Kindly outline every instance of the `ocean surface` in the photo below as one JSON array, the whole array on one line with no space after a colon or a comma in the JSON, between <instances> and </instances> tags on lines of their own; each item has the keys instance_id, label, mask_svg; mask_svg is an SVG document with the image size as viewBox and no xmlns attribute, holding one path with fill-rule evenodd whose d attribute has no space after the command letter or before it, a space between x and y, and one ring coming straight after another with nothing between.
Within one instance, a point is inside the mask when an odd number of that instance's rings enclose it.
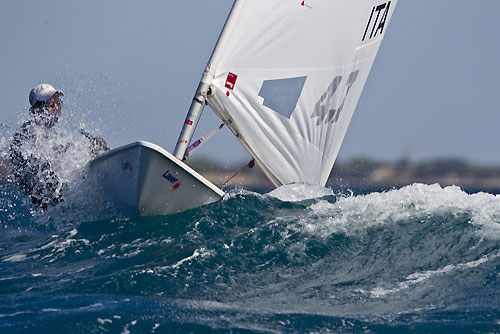
<instances>
[{"instance_id":1,"label":"ocean surface","mask_svg":"<svg viewBox=\"0 0 500 334\"><path fill-rule=\"evenodd\" d=\"M221 201L176 215L145 218L119 215L111 206L92 202L92 191L81 185L73 190L72 196L58 207L45 211L34 208L15 185L9 182L0 185L0 333L388 333L500 333L500 196L484 193L469 194L457 187L415 184L400 189L362 194L343 192L300 184L285 186L267 194L232 189Z\"/></svg>"}]
</instances>

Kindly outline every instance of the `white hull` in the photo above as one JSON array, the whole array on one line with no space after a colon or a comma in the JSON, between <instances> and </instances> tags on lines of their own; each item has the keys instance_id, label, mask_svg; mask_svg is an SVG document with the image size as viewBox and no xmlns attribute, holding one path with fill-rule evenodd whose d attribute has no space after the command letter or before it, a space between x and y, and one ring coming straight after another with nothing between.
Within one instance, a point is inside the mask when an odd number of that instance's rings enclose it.
<instances>
[{"instance_id":1,"label":"white hull","mask_svg":"<svg viewBox=\"0 0 500 334\"><path fill-rule=\"evenodd\" d=\"M104 194L105 198L127 213L138 214L142 216L149 216L173 214L215 202L223 196L224 192L218 188L188 166L157 145L143 141L139 141L107 152L98 156L89 163L89 173L91 178L96 181Z\"/></svg>"}]
</instances>

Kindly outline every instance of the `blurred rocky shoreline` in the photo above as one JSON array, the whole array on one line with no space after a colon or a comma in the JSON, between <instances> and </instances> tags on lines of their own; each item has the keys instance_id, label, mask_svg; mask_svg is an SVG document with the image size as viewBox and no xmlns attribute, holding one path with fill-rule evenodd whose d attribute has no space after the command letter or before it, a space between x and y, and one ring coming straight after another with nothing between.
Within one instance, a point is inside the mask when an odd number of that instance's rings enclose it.
<instances>
[{"instance_id":1,"label":"blurred rocky shoreline","mask_svg":"<svg viewBox=\"0 0 500 334\"><path fill-rule=\"evenodd\" d=\"M403 160L395 163L379 162L366 159L357 159L346 163L339 162L333 169L328 182L329 186L333 188L343 186L356 189L367 187L374 188L396 188L415 183L432 184L437 183L444 187L453 185L472 192L483 191L496 193L500 191L500 166L481 165L469 163L459 159L441 159L429 161L415 162Z\"/></svg>"},{"instance_id":2,"label":"blurred rocky shoreline","mask_svg":"<svg viewBox=\"0 0 500 334\"><path fill-rule=\"evenodd\" d=\"M327 186L334 189L351 189L360 192L384 189L399 188L403 186L415 183L432 184L437 183L444 187L454 185L470 192L484 191L494 193L500 193L500 166L477 165L458 159L440 159L428 161L414 162L404 160L397 162L379 162L369 159L360 158L345 162L341 161L336 162L328 180ZM188 163L194 168L215 184L220 185L245 165L219 166L211 164L207 161L199 160ZM260 191L266 191L272 189L267 180L256 166L252 169L247 168L229 182L230 186L254 189Z\"/></svg>"}]
</instances>

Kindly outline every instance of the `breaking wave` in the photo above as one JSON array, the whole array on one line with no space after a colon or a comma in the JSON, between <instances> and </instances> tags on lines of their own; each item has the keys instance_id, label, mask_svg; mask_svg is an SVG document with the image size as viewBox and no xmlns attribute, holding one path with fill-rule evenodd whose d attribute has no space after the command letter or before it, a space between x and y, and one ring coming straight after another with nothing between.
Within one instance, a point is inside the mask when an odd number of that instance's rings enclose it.
<instances>
[{"instance_id":1,"label":"breaking wave","mask_svg":"<svg viewBox=\"0 0 500 334\"><path fill-rule=\"evenodd\" d=\"M77 331L111 331L234 332L298 333L305 332L425 332L443 328L456 332L498 331L500 290L498 270L500 263L500 197L486 193L468 194L457 187L415 184L400 189L363 195L338 194L329 189L297 184L285 186L265 195L244 191L231 191L221 201L176 215L150 218L126 217L90 221L72 216L66 224L37 225L27 206L19 205L2 213L3 230L12 231L10 224L16 225L17 231L3 234L0 241L0 292L6 301L0 308L0 328L11 330L23 328L60 332L61 328ZM15 189L4 185L1 191L14 202L17 194ZM47 220L61 219L59 212ZM17 219L4 219L11 214L18 215Z\"/></svg>"}]
</instances>

